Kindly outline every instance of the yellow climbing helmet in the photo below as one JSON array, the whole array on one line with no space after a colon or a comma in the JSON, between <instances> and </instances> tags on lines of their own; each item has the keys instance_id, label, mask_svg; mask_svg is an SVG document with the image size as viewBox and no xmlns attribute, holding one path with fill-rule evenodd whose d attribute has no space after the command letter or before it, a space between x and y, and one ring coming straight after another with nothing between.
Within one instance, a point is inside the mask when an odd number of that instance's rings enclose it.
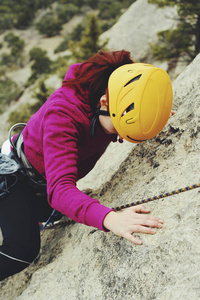
<instances>
[{"instance_id":1,"label":"yellow climbing helmet","mask_svg":"<svg viewBox=\"0 0 200 300\"><path fill-rule=\"evenodd\" d=\"M118 68L110 75L108 83L109 106L109 110L112 122L118 134L128 141L135 143L139 143L145 140L155 137L163 128L166 124L169 118L172 106L172 101L173 97L171 81L166 71L149 64L138 63L124 65Z\"/></svg>"}]
</instances>

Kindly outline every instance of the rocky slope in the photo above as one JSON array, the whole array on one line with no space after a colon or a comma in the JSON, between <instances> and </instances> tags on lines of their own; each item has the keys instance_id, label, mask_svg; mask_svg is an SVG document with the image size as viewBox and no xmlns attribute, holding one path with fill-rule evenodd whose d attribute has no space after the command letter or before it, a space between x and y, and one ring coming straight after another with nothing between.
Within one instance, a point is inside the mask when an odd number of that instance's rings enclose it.
<instances>
[{"instance_id":1,"label":"rocky slope","mask_svg":"<svg viewBox=\"0 0 200 300\"><path fill-rule=\"evenodd\" d=\"M42 249L39 259L23 272L12 277L0 284L1 289L0 296L1 300L15 299L19 300L30 299L34 300L55 299L90 300L94 299L103 300L146 300L157 299L161 300L200 299L200 264L199 260L200 254L200 232L199 228L200 219L199 188L146 204L151 210L152 214L160 216L164 219L164 227L153 236L141 235L143 246L137 246L110 233L104 233L98 230L78 224L58 227L44 231L42 235ZM156 195L200 182L200 86L200 54L174 82L174 106L178 112L169 121L164 130L154 139L135 146L133 150L110 181L92 193L92 195L99 198L102 203L111 207Z\"/></svg>"}]
</instances>

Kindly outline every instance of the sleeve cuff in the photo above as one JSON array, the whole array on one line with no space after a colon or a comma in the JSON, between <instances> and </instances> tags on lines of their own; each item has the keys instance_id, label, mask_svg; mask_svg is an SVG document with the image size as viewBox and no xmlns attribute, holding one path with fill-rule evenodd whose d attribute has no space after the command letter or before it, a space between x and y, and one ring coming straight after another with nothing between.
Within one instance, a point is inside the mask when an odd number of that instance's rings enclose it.
<instances>
[{"instance_id":1,"label":"sleeve cuff","mask_svg":"<svg viewBox=\"0 0 200 300\"><path fill-rule=\"evenodd\" d=\"M114 210L98 203L92 203L88 208L85 217L85 224L95 227L105 232L106 232L110 231L106 229L103 227L103 221L105 217L109 212L114 211Z\"/></svg>"}]
</instances>

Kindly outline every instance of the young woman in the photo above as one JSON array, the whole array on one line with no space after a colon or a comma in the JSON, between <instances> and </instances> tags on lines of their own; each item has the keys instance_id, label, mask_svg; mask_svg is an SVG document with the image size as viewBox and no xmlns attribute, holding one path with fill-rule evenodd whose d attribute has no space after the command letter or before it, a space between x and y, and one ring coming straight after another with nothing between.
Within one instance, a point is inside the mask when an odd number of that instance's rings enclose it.
<instances>
[{"instance_id":1,"label":"young woman","mask_svg":"<svg viewBox=\"0 0 200 300\"><path fill-rule=\"evenodd\" d=\"M101 204L97 199L93 199L76 188L76 181L85 176L93 167L111 141L116 142L118 137L121 143L123 138L138 143L153 137L161 131L169 117L172 104L172 97L171 84L168 76L165 71L146 64L135 64L131 58L130 53L123 50L112 52L105 52L101 51L84 63L72 65L69 69L61 87L53 93L37 113L32 116L20 135L13 140L12 150L28 171L26 176L17 173L17 177L7 176L7 183L9 192L0 199L0 226L3 236L3 243L0 247L0 281L5 278L22 270L30 264L38 255L40 247L40 231L38 222L46 220L54 209L77 222L92 226L104 231L110 231L136 244L141 245L142 241L131 235L136 232L151 234L156 234L155 228L162 228L163 220L147 214L151 211L140 205L117 212ZM43 179L45 179L47 196L42 196L38 189L42 184ZM35 182L38 184L29 184Z\"/></svg>"}]
</instances>

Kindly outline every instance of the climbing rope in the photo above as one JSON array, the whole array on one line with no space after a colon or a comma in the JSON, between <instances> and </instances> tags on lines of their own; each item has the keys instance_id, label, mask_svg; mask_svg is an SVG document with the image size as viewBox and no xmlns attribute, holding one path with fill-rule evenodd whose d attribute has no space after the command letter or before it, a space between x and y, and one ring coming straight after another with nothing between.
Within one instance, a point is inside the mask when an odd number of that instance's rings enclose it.
<instances>
[{"instance_id":1,"label":"climbing rope","mask_svg":"<svg viewBox=\"0 0 200 300\"><path fill-rule=\"evenodd\" d=\"M192 185L182 188L169 192L165 193L155 196L141 200L137 201L127 204L111 208L117 211L119 211L123 209L141 204L156 200L171 196L184 192L200 187L200 183ZM69 220L60 221L56 224L53 223L49 224L46 223L44 227L43 225L43 229L53 227L54 225L69 224L75 223L76 222L71 219L67 219ZM48 221L50 221L49 219Z\"/></svg>"},{"instance_id":2,"label":"climbing rope","mask_svg":"<svg viewBox=\"0 0 200 300\"><path fill-rule=\"evenodd\" d=\"M145 203L155 200L156 200L167 197L177 194L194 189L200 187L200 183L189 186L169 192L165 193L152 197L141 200L127 204L113 208L117 211L121 210L122 209L134 206Z\"/></svg>"}]
</instances>

